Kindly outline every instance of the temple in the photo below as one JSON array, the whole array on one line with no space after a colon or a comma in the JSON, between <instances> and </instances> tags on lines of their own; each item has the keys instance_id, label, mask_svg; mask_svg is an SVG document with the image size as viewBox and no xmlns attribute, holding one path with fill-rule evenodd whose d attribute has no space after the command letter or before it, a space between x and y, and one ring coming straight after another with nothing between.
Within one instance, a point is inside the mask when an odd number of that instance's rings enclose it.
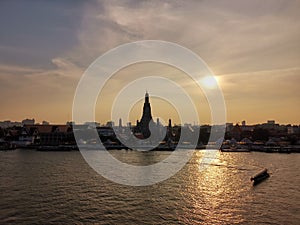
<instances>
[{"instance_id":1,"label":"temple","mask_svg":"<svg viewBox=\"0 0 300 225\"><path fill-rule=\"evenodd\" d=\"M151 133L149 129L149 127L150 123L154 123L152 119L151 108L149 100L149 95L147 91L146 90L145 99L145 100L143 108L143 112L142 117L140 121L137 121L137 128L139 132L143 135L143 138L147 138L150 137Z\"/></svg>"}]
</instances>

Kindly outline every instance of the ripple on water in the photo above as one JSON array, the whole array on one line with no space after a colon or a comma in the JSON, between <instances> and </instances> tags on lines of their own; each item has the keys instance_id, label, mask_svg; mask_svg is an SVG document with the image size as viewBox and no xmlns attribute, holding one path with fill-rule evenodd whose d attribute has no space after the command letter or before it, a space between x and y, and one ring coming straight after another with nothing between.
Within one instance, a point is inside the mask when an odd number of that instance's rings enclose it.
<instances>
[{"instance_id":1,"label":"ripple on water","mask_svg":"<svg viewBox=\"0 0 300 225\"><path fill-rule=\"evenodd\" d=\"M79 152L48 152L18 151L1 153L0 176L0 224L7 224L21 223L30 224L34 223L71 224L83 223L118 224L252 224L256 223L277 224L296 224L300 221L299 190L300 176L298 170L300 159L300 154L291 154L287 155L259 153L218 153L217 157L205 171L199 171L199 164L204 154L197 152L187 165L178 173L166 181L147 187L134 187L119 185L106 180L91 169L82 158ZM271 177L256 187L252 187L249 177L266 166L271 173ZM119 152L114 150L113 154L130 163L141 163L141 154L133 151ZM166 157L166 153L152 152L144 155L147 159L147 163L153 163Z\"/></svg>"}]
</instances>

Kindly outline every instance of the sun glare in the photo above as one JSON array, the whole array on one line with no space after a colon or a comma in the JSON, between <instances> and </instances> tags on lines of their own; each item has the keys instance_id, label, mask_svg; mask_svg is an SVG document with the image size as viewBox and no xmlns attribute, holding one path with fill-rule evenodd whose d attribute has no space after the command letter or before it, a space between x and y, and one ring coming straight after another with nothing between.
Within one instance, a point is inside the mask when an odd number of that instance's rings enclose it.
<instances>
[{"instance_id":1,"label":"sun glare","mask_svg":"<svg viewBox=\"0 0 300 225\"><path fill-rule=\"evenodd\" d=\"M218 81L216 77L214 76L207 76L203 78L202 78L200 82L201 82L201 84L207 88L212 89L217 87L218 85Z\"/></svg>"}]
</instances>

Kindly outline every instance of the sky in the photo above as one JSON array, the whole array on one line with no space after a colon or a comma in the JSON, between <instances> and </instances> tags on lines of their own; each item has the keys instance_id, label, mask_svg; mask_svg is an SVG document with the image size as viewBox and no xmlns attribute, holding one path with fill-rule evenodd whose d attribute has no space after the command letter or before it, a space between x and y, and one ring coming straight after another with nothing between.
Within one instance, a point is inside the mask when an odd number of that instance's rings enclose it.
<instances>
[{"instance_id":1,"label":"sky","mask_svg":"<svg viewBox=\"0 0 300 225\"><path fill-rule=\"evenodd\" d=\"M100 1L36 0L21 1L15 0L1 0L0 5L0 101L1 107L0 120L20 121L26 118L35 118L37 122L48 121L52 123L63 123L72 120L72 104L77 85L84 72L93 61L106 52L122 44L143 40L162 40L176 43L191 50L201 57L216 76L217 81L223 92L227 113L227 121L235 123L245 120L249 124L262 123L271 119L283 124L299 124L300 96L299 88L300 80L300 1L286 0L247 1L233 0L226 1L202 0L188 0L184 1L174 0L159 1L149 0L104 0ZM208 105L203 92L187 82L186 74L168 66L149 63L142 63L138 65L132 65L116 73L106 85L98 100L95 114L97 121L104 123L110 119L110 108L116 94L129 82L142 76L153 75L160 75L174 80L184 87L196 104L201 116L200 123L211 123L211 118ZM149 92L154 116L160 116L164 120L172 118L179 123L175 109L168 103L151 97L151 85L145 86ZM135 91L140 100L130 112L130 120L133 122L141 117L141 110L145 89ZM171 94L176 95L176 91L168 90Z\"/></svg>"}]
</instances>

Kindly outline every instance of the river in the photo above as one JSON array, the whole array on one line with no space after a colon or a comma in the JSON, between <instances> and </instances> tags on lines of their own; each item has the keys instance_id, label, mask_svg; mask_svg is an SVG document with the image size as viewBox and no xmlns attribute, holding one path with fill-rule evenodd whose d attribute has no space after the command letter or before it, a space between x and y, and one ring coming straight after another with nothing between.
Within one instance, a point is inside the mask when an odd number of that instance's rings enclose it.
<instances>
[{"instance_id":1,"label":"river","mask_svg":"<svg viewBox=\"0 0 300 225\"><path fill-rule=\"evenodd\" d=\"M204 156L204 151L196 151L190 161L175 175L167 180L150 186L140 187L127 186L114 183L102 177L89 167L79 152L40 152L32 150L17 150L13 151L0 152L0 224L7 224L151 224L299 224L300 218L300 154L284 154L251 152L247 153L217 153L216 158L205 171L199 170L199 164ZM119 159L134 164L143 160L150 162L156 162L167 157L170 152L158 152L116 151L112 150L112 154ZM265 182L253 187L249 178L266 166L272 175Z\"/></svg>"}]
</instances>

